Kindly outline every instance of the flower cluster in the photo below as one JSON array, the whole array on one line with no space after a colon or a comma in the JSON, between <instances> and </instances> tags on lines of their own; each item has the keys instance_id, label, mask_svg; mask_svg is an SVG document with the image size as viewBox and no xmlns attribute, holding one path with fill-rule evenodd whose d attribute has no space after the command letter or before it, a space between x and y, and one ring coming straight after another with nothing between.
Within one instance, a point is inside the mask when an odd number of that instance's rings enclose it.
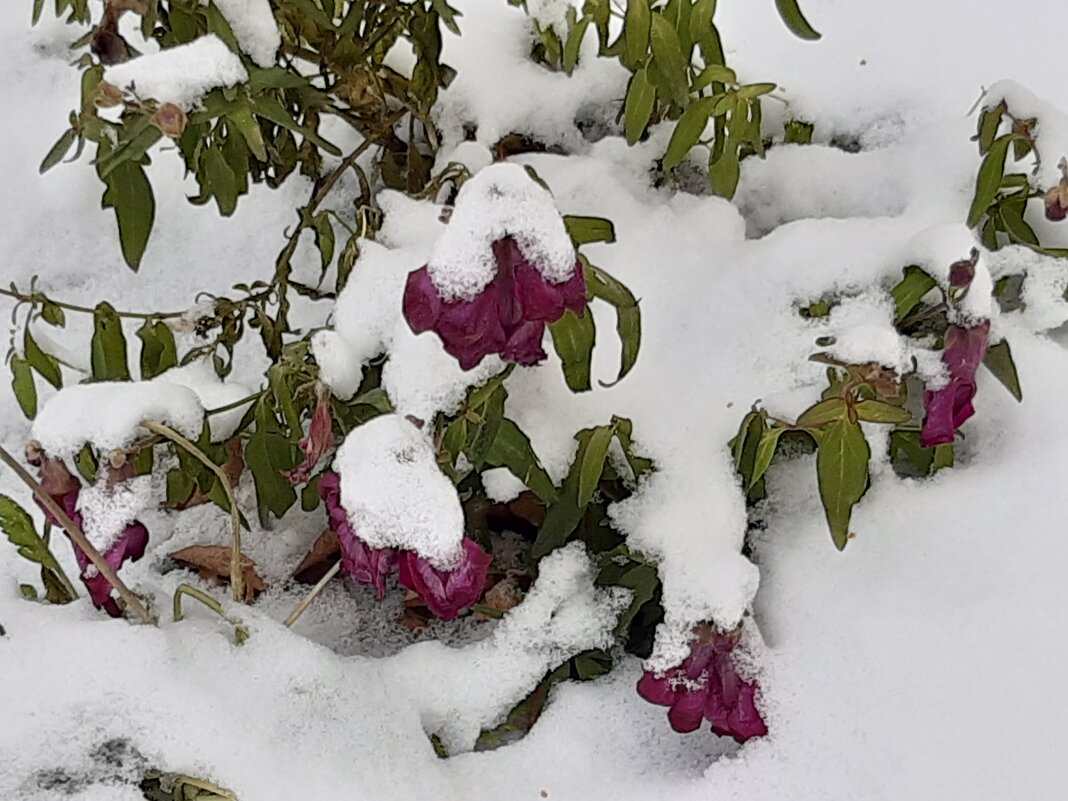
<instances>
[{"instance_id":1,"label":"flower cluster","mask_svg":"<svg viewBox=\"0 0 1068 801\"><path fill-rule=\"evenodd\" d=\"M698 627L689 656L678 666L661 675L646 671L638 682L637 691L648 702L670 707L668 714L669 723L675 731L685 733L697 730L705 719L709 720L713 733L722 736L730 736L739 742L767 734L767 727L754 701L758 687L754 681L743 680L735 669L732 653L738 642L740 629L729 634L721 634L710 626L703 625Z\"/></svg>"},{"instance_id":2,"label":"flower cluster","mask_svg":"<svg viewBox=\"0 0 1068 801\"><path fill-rule=\"evenodd\" d=\"M386 579L398 568L400 584L419 594L429 609L442 620L453 620L463 611L475 604L482 595L492 557L470 538L464 538L462 545L462 554L457 565L452 570L439 570L414 551L399 552L390 548L373 548L358 536L340 499L340 477L335 471L328 471L319 481L319 492L327 507L331 528L337 537L342 553L342 567L355 581L373 587L377 598L382 599L386 593Z\"/></svg>"},{"instance_id":3,"label":"flower cluster","mask_svg":"<svg viewBox=\"0 0 1068 801\"><path fill-rule=\"evenodd\" d=\"M444 300L426 265L409 274L403 297L403 311L405 318L416 334L433 329L441 339L447 352L458 360L464 370L471 370L487 355L498 353L505 361L523 365L534 365L547 357L542 344L546 324L558 321L568 309L581 317L587 307L582 263L576 259L572 274L563 283L553 283L525 257L513 236L505 236L491 244L497 271L492 281L471 299Z\"/></svg>"}]
</instances>

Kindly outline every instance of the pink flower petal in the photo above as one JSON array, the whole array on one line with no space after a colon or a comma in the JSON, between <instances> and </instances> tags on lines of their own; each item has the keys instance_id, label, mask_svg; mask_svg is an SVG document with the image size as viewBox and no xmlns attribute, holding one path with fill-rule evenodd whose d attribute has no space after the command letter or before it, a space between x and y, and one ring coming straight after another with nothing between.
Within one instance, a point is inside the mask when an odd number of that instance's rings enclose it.
<instances>
[{"instance_id":1,"label":"pink flower petal","mask_svg":"<svg viewBox=\"0 0 1068 801\"><path fill-rule=\"evenodd\" d=\"M403 297L403 314L413 331L419 333L429 330L433 327L441 312L442 300L428 273L427 266L411 272L408 276Z\"/></svg>"},{"instance_id":2,"label":"pink flower petal","mask_svg":"<svg viewBox=\"0 0 1068 801\"><path fill-rule=\"evenodd\" d=\"M446 621L454 619L463 611L473 605L481 597L492 556L484 551L473 539L465 538L462 545L463 550L460 562L453 570L446 571L435 568L415 552L407 551L401 555L399 577L402 584L420 595L427 607L439 618Z\"/></svg>"}]
</instances>

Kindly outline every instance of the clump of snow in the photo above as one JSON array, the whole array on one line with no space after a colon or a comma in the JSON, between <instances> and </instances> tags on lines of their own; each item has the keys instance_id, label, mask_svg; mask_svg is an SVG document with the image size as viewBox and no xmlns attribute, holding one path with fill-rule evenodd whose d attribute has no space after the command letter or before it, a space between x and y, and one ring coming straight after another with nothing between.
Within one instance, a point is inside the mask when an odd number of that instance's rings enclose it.
<instances>
[{"instance_id":1,"label":"clump of snow","mask_svg":"<svg viewBox=\"0 0 1068 801\"><path fill-rule=\"evenodd\" d=\"M874 362L894 369L901 375L911 370L911 348L906 338L900 336L893 326L894 310L888 296L881 290L845 298L833 308L822 325L815 326L814 334L832 337L832 343L824 349L830 355L846 363L855 364Z\"/></svg>"},{"instance_id":2,"label":"clump of snow","mask_svg":"<svg viewBox=\"0 0 1068 801\"><path fill-rule=\"evenodd\" d=\"M230 26L242 51L246 53L259 67L268 68L275 64L277 50L281 47L281 36L270 5L269 0L212 0L215 4ZM203 5L209 0L201 0Z\"/></svg>"},{"instance_id":3,"label":"clump of snow","mask_svg":"<svg viewBox=\"0 0 1068 801\"><path fill-rule=\"evenodd\" d=\"M143 55L126 62L105 68L104 80L141 98L153 99L161 103L170 102L188 111L205 95L216 88L233 86L247 81L248 75L239 58L215 34L207 34L191 42L154 53Z\"/></svg>"},{"instance_id":4,"label":"clump of snow","mask_svg":"<svg viewBox=\"0 0 1068 801\"><path fill-rule=\"evenodd\" d=\"M567 11L573 7L573 3L568 0L526 0L526 9L531 18L537 22L544 29L552 29L563 42L567 39L568 31L566 16Z\"/></svg>"},{"instance_id":5,"label":"clump of snow","mask_svg":"<svg viewBox=\"0 0 1068 801\"><path fill-rule=\"evenodd\" d=\"M435 170L439 171L450 163L460 164L468 169L472 175L493 163L493 155L486 145L471 141L463 141L450 150L445 148L441 149L438 154L435 165Z\"/></svg>"},{"instance_id":6,"label":"clump of snow","mask_svg":"<svg viewBox=\"0 0 1068 801\"><path fill-rule=\"evenodd\" d=\"M487 496L492 500L498 503L507 503L518 497L526 488L525 484L508 469L502 467L488 469L482 472L481 477Z\"/></svg>"},{"instance_id":7,"label":"clump of snow","mask_svg":"<svg viewBox=\"0 0 1068 801\"><path fill-rule=\"evenodd\" d=\"M32 434L49 454L59 457L74 456L86 442L104 452L130 445L137 437L148 433L139 426L144 419L166 424L185 436L195 439L201 430L204 412L196 393L189 388L166 382L139 381L135 382L104 382L69 386L62 389L46 402L34 421Z\"/></svg>"},{"instance_id":8,"label":"clump of snow","mask_svg":"<svg viewBox=\"0 0 1068 801\"><path fill-rule=\"evenodd\" d=\"M1068 157L1068 116L1063 109L1040 98L1030 90L1012 80L1002 80L989 87L983 98L983 107L995 106L1003 100L1009 113L1019 120L1036 119L1037 123L1034 129L1034 135L1037 141L1037 150L1041 157L1036 175L1039 187L1046 190L1059 182L1061 175L1057 165L1062 157Z\"/></svg>"},{"instance_id":9,"label":"clump of snow","mask_svg":"<svg viewBox=\"0 0 1068 801\"><path fill-rule=\"evenodd\" d=\"M196 393L202 407L208 411L224 407L248 397L251 393L249 388L239 382L220 379L208 359L198 359L186 365L172 368L157 376L153 381L185 387ZM212 442L221 442L233 436L252 400L208 417Z\"/></svg>"},{"instance_id":10,"label":"clump of snow","mask_svg":"<svg viewBox=\"0 0 1068 801\"><path fill-rule=\"evenodd\" d=\"M338 450L333 464L341 479L341 499L357 536L374 548L393 548L415 551L440 569L449 569L458 560L465 529L464 515L454 486L437 465L433 446L427 434L400 415L389 414L377 417L352 431Z\"/></svg>"},{"instance_id":11,"label":"clump of snow","mask_svg":"<svg viewBox=\"0 0 1068 801\"><path fill-rule=\"evenodd\" d=\"M547 556L539 565L539 576L521 603L507 612L490 638L460 649L450 649L437 642L419 643L393 658L394 677L408 686L413 705L419 710L425 730L439 735L450 754L471 750L481 730L501 723L512 706L531 692L547 671L585 649L610 647L618 615L629 599L629 591L618 588L594 588L594 570L581 543L573 543ZM425 674L433 665L434 675L431 681Z\"/></svg>"},{"instance_id":12,"label":"clump of snow","mask_svg":"<svg viewBox=\"0 0 1068 801\"><path fill-rule=\"evenodd\" d=\"M575 250L550 193L535 182L520 164L498 163L484 168L461 187L449 224L437 241L428 264L428 273L444 300L471 299L491 282L498 271L491 243L506 236L514 237L522 253L549 282L562 283L575 273Z\"/></svg>"},{"instance_id":13,"label":"clump of snow","mask_svg":"<svg viewBox=\"0 0 1068 801\"><path fill-rule=\"evenodd\" d=\"M92 485L83 487L78 496L77 507L83 518L83 531L90 542L103 554L122 533L127 525L133 522L142 511L156 505L157 501L153 497L153 481L151 475L133 477L109 487L106 479L100 480Z\"/></svg>"}]
</instances>

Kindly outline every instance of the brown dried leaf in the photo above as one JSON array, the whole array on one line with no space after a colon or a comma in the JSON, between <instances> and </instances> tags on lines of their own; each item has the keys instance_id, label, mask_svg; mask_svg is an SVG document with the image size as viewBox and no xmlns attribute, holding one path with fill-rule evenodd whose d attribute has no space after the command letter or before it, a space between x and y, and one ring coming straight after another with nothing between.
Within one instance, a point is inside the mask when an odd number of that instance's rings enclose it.
<instances>
[{"instance_id":1,"label":"brown dried leaf","mask_svg":"<svg viewBox=\"0 0 1068 801\"><path fill-rule=\"evenodd\" d=\"M169 556L183 566L195 569L202 578L222 583L230 583L230 547L222 545L194 545L172 552ZM254 560L241 553L241 564L246 602L251 602L266 589L266 582L259 576Z\"/></svg>"},{"instance_id":2,"label":"brown dried leaf","mask_svg":"<svg viewBox=\"0 0 1068 801\"><path fill-rule=\"evenodd\" d=\"M327 528L316 540L309 551L294 571L292 575L295 580L304 584L316 584L336 562L340 557L340 547L335 533Z\"/></svg>"},{"instance_id":3,"label":"brown dried leaf","mask_svg":"<svg viewBox=\"0 0 1068 801\"><path fill-rule=\"evenodd\" d=\"M408 590L404 601L405 611L397 622L401 625L415 632L425 629L433 618L432 614L418 594L412 590Z\"/></svg>"}]
</instances>

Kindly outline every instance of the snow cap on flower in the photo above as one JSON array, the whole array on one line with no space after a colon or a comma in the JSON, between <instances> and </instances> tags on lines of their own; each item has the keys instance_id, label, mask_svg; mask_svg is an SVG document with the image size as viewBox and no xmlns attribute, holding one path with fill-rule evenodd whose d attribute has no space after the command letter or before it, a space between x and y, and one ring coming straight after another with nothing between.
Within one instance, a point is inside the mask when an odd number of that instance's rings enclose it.
<instances>
[{"instance_id":1,"label":"snow cap on flower","mask_svg":"<svg viewBox=\"0 0 1068 801\"><path fill-rule=\"evenodd\" d=\"M442 340L446 351L456 358L465 370L474 368L487 354L499 353L505 361L529 365L546 358L541 344L546 324L558 321L568 309L581 316L586 306L584 271L550 194L516 164L498 164L484 169L462 187L448 226L439 239L427 265L409 274L402 305L406 320L416 333L434 330Z\"/></svg>"},{"instance_id":2,"label":"snow cap on flower","mask_svg":"<svg viewBox=\"0 0 1068 801\"><path fill-rule=\"evenodd\" d=\"M661 675L646 671L638 682L637 691L648 702L670 707L668 714L669 723L674 730L683 733L696 731L705 719L710 721L714 734L731 737L740 742L767 734L767 727L755 702L757 683L742 679L735 668L732 653L738 642L740 630L723 635L709 626L698 626L689 656L678 666Z\"/></svg>"},{"instance_id":3,"label":"snow cap on flower","mask_svg":"<svg viewBox=\"0 0 1068 801\"><path fill-rule=\"evenodd\" d=\"M462 545L463 554L458 564L451 570L439 570L417 554L411 551L404 552L399 559L399 579L401 584L418 593L431 611L441 620L448 621L455 619L461 612L475 604L481 596L492 557L473 540L465 537Z\"/></svg>"},{"instance_id":4,"label":"snow cap on flower","mask_svg":"<svg viewBox=\"0 0 1068 801\"><path fill-rule=\"evenodd\" d=\"M386 593L386 580L396 565L396 551L388 548L372 548L355 534L347 513L340 503L340 478L336 472L330 470L321 477L318 488L327 508L330 528L336 536L342 553L342 568L358 583L373 586L377 599L382 600Z\"/></svg>"},{"instance_id":5,"label":"snow cap on flower","mask_svg":"<svg viewBox=\"0 0 1068 801\"><path fill-rule=\"evenodd\" d=\"M926 415L920 437L923 447L952 443L957 429L975 413L972 401L976 392L975 375L985 355L989 340L990 324L988 320L970 327L954 325L947 330L942 359L949 375L949 382L942 388L936 391L924 390L924 404Z\"/></svg>"}]
</instances>

